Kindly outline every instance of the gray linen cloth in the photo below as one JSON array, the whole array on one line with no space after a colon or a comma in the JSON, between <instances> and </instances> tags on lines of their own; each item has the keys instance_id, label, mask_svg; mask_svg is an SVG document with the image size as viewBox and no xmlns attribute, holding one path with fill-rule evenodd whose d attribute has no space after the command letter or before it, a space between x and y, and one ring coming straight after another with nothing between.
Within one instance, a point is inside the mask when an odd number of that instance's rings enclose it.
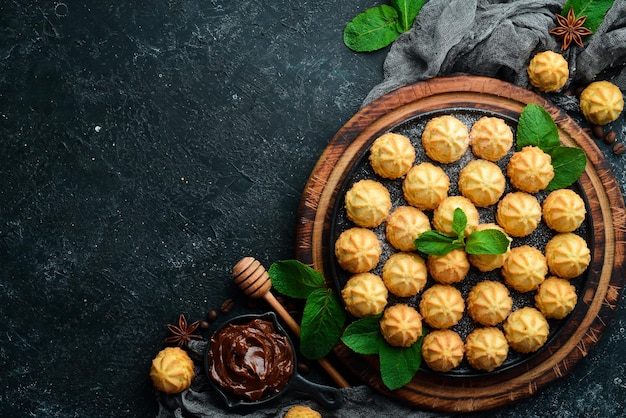
<instances>
[{"instance_id":1,"label":"gray linen cloth","mask_svg":"<svg viewBox=\"0 0 626 418\"><path fill-rule=\"evenodd\" d=\"M399 37L392 46L384 64L384 81L373 88L365 100L365 104L404 85L438 76L461 73L494 77L529 88L526 67L533 54L545 50L560 51L560 45L548 32L555 24L554 15L561 10L564 0L501 0L429 0L422 9L412 29ZM224 410L211 390L203 370L203 353L207 343L191 341L189 351L196 364L196 375L190 389L176 395L156 394L159 405L158 418L184 417L213 418L246 416L251 417L282 417L290 407L297 404L310 406L322 412L324 416L337 418L360 416L393 417L404 416L414 418L441 417L446 415L415 410L386 398L365 386L342 389L346 404L336 411L324 411L313 402L295 393L288 393L275 404L244 415ZM610 79L624 91L626 86L626 0L616 0L600 27L588 40L584 49L574 46L564 53L569 62L572 82L587 83L605 72L610 71ZM553 95L557 101L561 95Z\"/></svg>"}]
</instances>

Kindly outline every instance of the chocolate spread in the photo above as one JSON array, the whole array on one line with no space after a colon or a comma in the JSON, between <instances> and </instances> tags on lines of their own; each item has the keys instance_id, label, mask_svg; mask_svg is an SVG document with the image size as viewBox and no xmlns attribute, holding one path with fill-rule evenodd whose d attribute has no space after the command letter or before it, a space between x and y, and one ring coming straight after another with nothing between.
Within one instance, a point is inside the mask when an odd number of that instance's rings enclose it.
<instances>
[{"instance_id":1,"label":"chocolate spread","mask_svg":"<svg viewBox=\"0 0 626 418\"><path fill-rule=\"evenodd\" d=\"M213 334L210 341L209 359L210 365L210 376L216 384L237 397L249 401L257 401L263 398L271 396L281 391L288 382L294 370L294 356L290 342L286 336L276 331L274 323L266 320L255 319L248 323L241 325L230 324Z\"/></svg>"}]
</instances>

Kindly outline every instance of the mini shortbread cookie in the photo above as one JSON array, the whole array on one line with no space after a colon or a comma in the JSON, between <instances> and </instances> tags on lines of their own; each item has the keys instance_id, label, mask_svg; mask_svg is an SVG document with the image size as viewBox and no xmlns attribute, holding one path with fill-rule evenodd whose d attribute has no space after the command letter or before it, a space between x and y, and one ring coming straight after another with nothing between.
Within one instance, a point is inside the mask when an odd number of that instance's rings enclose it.
<instances>
[{"instance_id":1,"label":"mini shortbread cookie","mask_svg":"<svg viewBox=\"0 0 626 418\"><path fill-rule=\"evenodd\" d=\"M466 252L462 249L455 249L441 256L433 255L428 255L427 262L428 271L434 280L443 284L448 284L457 283L463 280L469 272L470 266Z\"/></svg>"},{"instance_id":2,"label":"mini shortbread cookie","mask_svg":"<svg viewBox=\"0 0 626 418\"><path fill-rule=\"evenodd\" d=\"M551 273L561 278L570 279L581 275L587 268L591 260L591 254L586 242L583 238L573 233L570 232L566 233L560 233L555 236L546 244L545 251L548 266Z\"/></svg>"},{"instance_id":3,"label":"mini shortbread cookie","mask_svg":"<svg viewBox=\"0 0 626 418\"><path fill-rule=\"evenodd\" d=\"M505 337L501 330L495 327L485 327L483 328L475 328L467 337L465 343L465 356L471 367L478 370L490 372L501 366L505 361L508 355L509 346Z\"/></svg>"},{"instance_id":4,"label":"mini shortbread cookie","mask_svg":"<svg viewBox=\"0 0 626 418\"><path fill-rule=\"evenodd\" d=\"M416 309L406 304L397 304L386 308L380 322L380 329L384 339L391 345L397 347L409 347L415 343L422 335L422 318Z\"/></svg>"},{"instance_id":5,"label":"mini shortbread cookie","mask_svg":"<svg viewBox=\"0 0 626 418\"><path fill-rule=\"evenodd\" d=\"M507 285L520 292L528 292L537 289L540 284L544 281L548 273L548 266L546 258L540 250L528 245L523 245L519 247L512 248L502 267L501 271Z\"/></svg>"},{"instance_id":6,"label":"mini shortbread cookie","mask_svg":"<svg viewBox=\"0 0 626 418\"><path fill-rule=\"evenodd\" d=\"M379 262L382 251L382 246L376 234L372 231L366 228L354 227L342 232L335 243L335 256L340 267L349 272L354 273L366 272L374 268Z\"/></svg>"},{"instance_id":7,"label":"mini shortbread cookie","mask_svg":"<svg viewBox=\"0 0 626 418\"><path fill-rule=\"evenodd\" d=\"M542 204L542 211L543 217L548 227L558 232L572 232L581 226L586 216L586 210L584 201L577 193L569 189L558 189L550 193L544 200Z\"/></svg>"},{"instance_id":8,"label":"mini shortbread cookie","mask_svg":"<svg viewBox=\"0 0 626 418\"><path fill-rule=\"evenodd\" d=\"M603 80L589 84L582 92L580 96L580 108L585 118L591 123L599 125L603 125L615 121L620 115L624 106L624 100L620 89L615 85L608 81Z\"/></svg>"},{"instance_id":9,"label":"mini shortbread cookie","mask_svg":"<svg viewBox=\"0 0 626 418\"><path fill-rule=\"evenodd\" d=\"M284 416L283 418L322 418L322 414L318 412L307 406L297 405L290 408Z\"/></svg>"},{"instance_id":10,"label":"mini shortbread cookie","mask_svg":"<svg viewBox=\"0 0 626 418\"><path fill-rule=\"evenodd\" d=\"M437 231L447 235L454 234L453 223L455 209L459 208L465 213L467 220L467 224L464 232L467 237L479 224L479 214L477 209L473 203L468 198L461 196L451 196L444 199L434 211L433 215L432 224Z\"/></svg>"},{"instance_id":11,"label":"mini shortbread cookie","mask_svg":"<svg viewBox=\"0 0 626 418\"><path fill-rule=\"evenodd\" d=\"M186 351L178 347L166 347L158 353L152 362L150 372L151 379L156 389L162 392L169 394L179 393L189 388L195 375L194 370L194 364Z\"/></svg>"},{"instance_id":12,"label":"mini shortbread cookie","mask_svg":"<svg viewBox=\"0 0 626 418\"><path fill-rule=\"evenodd\" d=\"M410 169L402 183L403 193L406 200L410 205L422 210L433 210L447 197L450 186L450 181L448 175L444 172L442 168L427 162L423 162L415 166Z\"/></svg>"},{"instance_id":13,"label":"mini shortbread cookie","mask_svg":"<svg viewBox=\"0 0 626 418\"><path fill-rule=\"evenodd\" d=\"M460 120L453 116L449 115L444 115L429 120L425 127L421 138L423 147L428 157L435 161L446 164L459 160L467 150L469 145L469 134L466 126Z\"/></svg>"},{"instance_id":14,"label":"mini shortbread cookie","mask_svg":"<svg viewBox=\"0 0 626 418\"><path fill-rule=\"evenodd\" d=\"M451 330L435 330L428 333L424 338L421 349L422 354L422 358L429 368L435 371L442 372L447 372L458 366L461 362L464 356L464 344L462 339L458 333Z\"/></svg>"},{"instance_id":15,"label":"mini shortbread cookie","mask_svg":"<svg viewBox=\"0 0 626 418\"><path fill-rule=\"evenodd\" d=\"M503 228L507 235L514 237L524 237L531 234L537 227L541 219L542 213L541 206L535 196L524 192L513 192L505 195L498 204L496 215L496 222Z\"/></svg>"},{"instance_id":16,"label":"mini shortbread cookie","mask_svg":"<svg viewBox=\"0 0 626 418\"><path fill-rule=\"evenodd\" d=\"M506 233L502 227L494 223L488 223L484 224L479 224L474 231L479 231L491 229L495 229L505 234L509 242L509 246L506 252L502 254L468 254L468 259L471 265L475 266L477 268L482 272L492 271L502 266L506 258L510 252L510 244L512 240Z\"/></svg>"},{"instance_id":17,"label":"mini shortbread cookie","mask_svg":"<svg viewBox=\"0 0 626 418\"><path fill-rule=\"evenodd\" d=\"M537 307L547 318L562 319L568 315L574 308L577 302L576 289L568 280L556 277L549 277L540 285L535 296L535 303Z\"/></svg>"},{"instance_id":18,"label":"mini shortbread cookie","mask_svg":"<svg viewBox=\"0 0 626 418\"><path fill-rule=\"evenodd\" d=\"M427 267L425 262L417 253L399 252L390 256L385 263L382 270L382 277L385 284L389 291L395 295L402 297L410 297L415 295L423 289L427 281Z\"/></svg>"},{"instance_id":19,"label":"mini shortbread cookie","mask_svg":"<svg viewBox=\"0 0 626 418\"><path fill-rule=\"evenodd\" d=\"M507 125L503 119L495 117L488 117L484 116L475 122L471 129L469 134L470 140L470 145L473 153L476 157L494 162L498 161L507 155L513 143L513 134L511 128Z\"/></svg>"},{"instance_id":20,"label":"mini shortbread cookie","mask_svg":"<svg viewBox=\"0 0 626 418\"><path fill-rule=\"evenodd\" d=\"M506 180L500 168L495 164L489 161L480 159L471 161L460 171L458 185L460 193L471 201L475 206L482 207L487 207L493 205L499 201L505 189L506 184Z\"/></svg>"},{"instance_id":21,"label":"mini shortbread cookie","mask_svg":"<svg viewBox=\"0 0 626 418\"><path fill-rule=\"evenodd\" d=\"M527 68L530 83L538 89L544 92L555 92L561 89L567 82L569 75L568 63L562 55L552 51L545 51L536 54L531 60Z\"/></svg>"},{"instance_id":22,"label":"mini shortbread cookie","mask_svg":"<svg viewBox=\"0 0 626 418\"><path fill-rule=\"evenodd\" d=\"M431 229L430 221L425 213L413 206L400 206L394 210L387 219L385 227L386 238L393 247L400 251L416 251L415 240L424 232Z\"/></svg>"},{"instance_id":23,"label":"mini shortbread cookie","mask_svg":"<svg viewBox=\"0 0 626 418\"><path fill-rule=\"evenodd\" d=\"M405 175L412 166L415 160L416 153L414 148L409 139L403 135L389 132L376 139L372 145L369 158L370 164L376 174L382 177L390 179L396 179Z\"/></svg>"},{"instance_id":24,"label":"mini shortbread cookie","mask_svg":"<svg viewBox=\"0 0 626 418\"><path fill-rule=\"evenodd\" d=\"M487 326L494 326L505 320L511 311L513 301L506 286L499 282L491 280L485 280L476 284L470 291L467 298L467 309L468 313L472 319L480 324Z\"/></svg>"},{"instance_id":25,"label":"mini shortbread cookie","mask_svg":"<svg viewBox=\"0 0 626 418\"><path fill-rule=\"evenodd\" d=\"M510 346L516 351L522 353L528 353L535 352L546 343L549 332L549 325L543 314L535 308L531 307L523 307L513 312L508 316L503 325L504 334Z\"/></svg>"},{"instance_id":26,"label":"mini shortbread cookie","mask_svg":"<svg viewBox=\"0 0 626 418\"><path fill-rule=\"evenodd\" d=\"M355 182L345 195L345 206L348 219L360 227L373 228L381 224L387 217L392 206L389 190L385 186L374 180L366 179Z\"/></svg>"},{"instance_id":27,"label":"mini shortbread cookie","mask_svg":"<svg viewBox=\"0 0 626 418\"><path fill-rule=\"evenodd\" d=\"M419 307L422 316L424 320L430 327L438 329L445 329L456 325L462 317L465 309L465 304L460 291L451 285L436 284L424 291L422 295Z\"/></svg>"},{"instance_id":28,"label":"mini shortbread cookie","mask_svg":"<svg viewBox=\"0 0 626 418\"><path fill-rule=\"evenodd\" d=\"M347 311L354 316L358 318L380 314L384 309L387 304L388 291L380 277L371 273L360 273L350 277L346 284L342 290L342 295Z\"/></svg>"},{"instance_id":29,"label":"mini shortbread cookie","mask_svg":"<svg viewBox=\"0 0 626 418\"><path fill-rule=\"evenodd\" d=\"M509 161L507 168L507 174L513 187L521 191L529 193L536 193L546 188L550 182L554 177L554 169L552 165L550 155L541 150L539 147L531 146L526 146L520 151L514 153Z\"/></svg>"}]
</instances>

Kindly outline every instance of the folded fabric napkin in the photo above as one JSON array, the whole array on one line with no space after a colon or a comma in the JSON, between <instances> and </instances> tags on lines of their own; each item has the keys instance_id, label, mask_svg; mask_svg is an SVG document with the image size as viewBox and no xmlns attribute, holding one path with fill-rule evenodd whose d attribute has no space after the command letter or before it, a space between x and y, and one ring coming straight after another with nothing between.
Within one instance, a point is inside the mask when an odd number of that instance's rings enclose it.
<instances>
[{"instance_id":1,"label":"folded fabric napkin","mask_svg":"<svg viewBox=\"0 0 626 418\"><path fill-rule=\"evenodd\" d=\"M372 89L363 102L367 104L379 97L405 85L435 77L460 73L492 77L530 88L526 68L533 54L547 50L560 52L560 45L548 31L556 26L555 14L560 13L565 0L430 0L422 8L411 30L401 35L392 45L384 63L384 81ZM584 49L574 45L562 53L570 63L570 83L588 83L604 71L612 70L611 81L626 91L626 72L623 67L626 62L626 0L616 0L598 30L589 37Z\"/></svg>"}]
</instances>

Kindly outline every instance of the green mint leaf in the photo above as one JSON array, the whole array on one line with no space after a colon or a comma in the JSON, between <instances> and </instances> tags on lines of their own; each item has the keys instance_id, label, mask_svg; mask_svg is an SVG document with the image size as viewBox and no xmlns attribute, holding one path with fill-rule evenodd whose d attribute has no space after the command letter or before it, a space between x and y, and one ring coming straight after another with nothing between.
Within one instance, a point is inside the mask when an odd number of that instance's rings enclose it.
<instances>
[{"instance_id":1,"label":"green mint leaf","mask_svg":"<svg viewBox=\"0 0 626 418\"><path fill-rule=\"evenodd\" d=\"M307 298L312 291L325 287L325 279L320 273L308 266L296 260L285 260L274 262L270 267L268 273L272 281L272 284L277 291L285 295L290 297L303 299Z\"/></svg>"},{"instance_id":2,"label":"green mint leaf","mask_svg":"<svg viewBox=\"0 0 626 418\"><path fill-rule=\"evenodd\" d=\"M381 5L366 10L358 15L351 21L346 26L344 30L344 44L355 52L368 52L380 49L385 47L392 43L400 34L398 30L399 16L397 10L388 5Z\"/></svg>"},{"instance_id":3,"label":"green mint leaf","mask_svg":"<svg viewBox=\"0 0 626 418\"><path fill-rule=\"evenodd\" d=\"M330 352L341 336L346 317L345 311L333 293L331 289L318 289L311 292L306 301L302 316L300 340L300 349L303 355L310 359L318 359L323 357Z\"/></svg>"},{"instance_id":4,"label":"green mint leaf","mask_svg":"<svg viewBox=\"0 0 626 418\"><path fill-rule=\"evenodd\" d=\"M499 230L495 229L486 229L479 231L473 231L468 237L466 242L465 251L469 254L504 254L507 250L510 244L509 240L505 234Z\"/></svg>"},{"instance_id":5,"label":"green mint leaf","mask_svg":"<svg viewBox=\"0 0 626 418\"><path fill-rule=\"evenodd\" d=\"M559 146L546 151L551 157L554 170L554 177L545 189L550 191L564 188L569 186L579 179L586 166L586 156L584 150L579 148Z\"/></svg>"},{"instance_id":6,"label":"green mint leaf","mask_svg":"<svg viewBox=\"0 0 626 418\"><path fill-rule=\"evenodd\" d=\"M463 244L459 240L432 230L429 230L422 233L415 241L416 248L420 251L426 254L440 256L444 255L453 250L458 248L462 248Z\"/></svg>"},{"instance_id":7,"label":"green mint leaf","mask_svg":"<svg viewBox=\"0 0 626 418\"><path fill-rule=\"evenodd\" d=\"M399 31L404 32L408 31L412 26L414 21L424 4L424 0L391 0L390 2L391 6L395 8L398 12L399 16Z\"/></svg>"},{"instance_id":8,"label":"green mint leaf","mask_svg":"<svg viewBox=\"0 0 626 418\"><path fill-rule=\"evenodd\" d=\"M381 345L379 350L380 368L382 380L386 387L392 390L398 389L411 381L415 375L421 364L421 345L424 338L420 338L420 340L408 348L394 347L386 343Z\"/></svg>"},{"instance_id":9,"label":"green mint leaf","mask_svg":"<svg viewBox=\"0 0 626 418\"><path fill-rule=\"evenodd\" d=\"M520 116L516 133L516 149L519 151L526 146L537 146L544 151L548 149L560 145L557 127L549 113L541 106L531 103L525 107Z\"/></svg>"},{"instance_id":10,"label":"green mint leaf","mask_svg":"<svg viewBox=\"0 0 626 418\"><path fill-rule=\"evenodd\" d=\"M459 208L455 208L453 215L453 221L452 228L454 232L458 235L459 239L462 239L465 235L465 229L467 226L467 217L463 210Z\"/></svg>"},{"instance_id":11,"label":"green mint leaf","mask_svg":"<svg viewBox=\"0 0 626 418\"><path fill-rule=\"evenodd\" d=\"M341 339L344 344L356 353L365 355L370 354L378 354L380 345L385 342L380 332L379 326L381 315L377 315L360 319L350 324L345 330Z\"/></svg>"},{"instance_id":12,"label":"green mint leaf","mask_svg":"<svg viewBox=\"0 0 626 418\"><path fill-rule=\"evenodd\" d=\"M574 8L575 16L578 18L584 16L588 16L583 26L595 33L602 22L608 10L612 7L614 0L569 0L564 4L561 15L566 16L570 8Z\"/></svg>"}]
</instances>

